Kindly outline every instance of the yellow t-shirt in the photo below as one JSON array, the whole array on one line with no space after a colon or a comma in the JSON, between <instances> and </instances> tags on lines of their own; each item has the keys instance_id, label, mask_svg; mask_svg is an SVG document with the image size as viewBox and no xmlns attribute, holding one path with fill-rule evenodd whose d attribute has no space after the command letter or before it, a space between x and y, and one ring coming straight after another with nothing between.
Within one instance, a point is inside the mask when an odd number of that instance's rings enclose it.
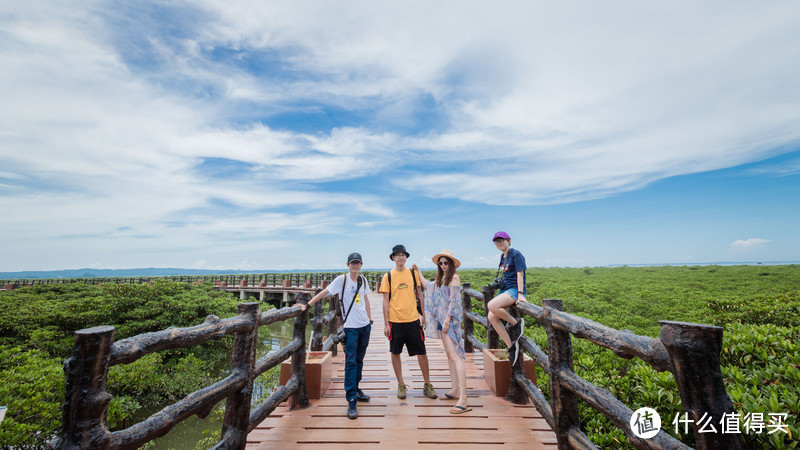
<instances>
[{"instance_id":1,"label":"yellow t-shirt","mask_svg":"<svg viewBox=\"0 0 800 450\"><path fill-rule=\"evenodd\" d=\"M416 298L414 292L412 270L406 267L403 271L391 270L391 281L392 281L388 321L396 323L404 323L413 322L419 319L419 315L416 306ZM388 285L387 275L385 274L382 280L379 292L384 293L388 293L390 289ZM416 279L417 286L420 286L420 280Z\"/></svg>"}]
</instances>

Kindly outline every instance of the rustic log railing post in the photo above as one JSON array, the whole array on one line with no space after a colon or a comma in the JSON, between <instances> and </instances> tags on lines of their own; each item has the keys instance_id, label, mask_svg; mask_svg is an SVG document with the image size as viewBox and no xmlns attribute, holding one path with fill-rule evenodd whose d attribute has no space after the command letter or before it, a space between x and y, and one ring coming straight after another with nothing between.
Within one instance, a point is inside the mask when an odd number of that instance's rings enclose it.
<instances>
[{"instance_id":1,"label":"rustic log railing post","mask_svg":"<svg viewBox=\"0 0 800 450\"><path fill-rule=\"evenodd\" d=\"M308 310L307 310L295 317L293 335L294 340L300 340L302 344L293 354L291 360L292 374L296 376L299 382L299 389L293 394L290 409L299 409L309 407L308 394L305 379L306 346L305 337L305 331L308 320ZM297 302L307 305L310 298L309 294L305 293L298 293L295 297Z\"/></svg>"},{"instance_id":2,"label":"rustic log railing post","mask_svg":"<svg viewBox=\"0 0 800 450\"><path fill-rule=\"evenodd\" d=\"M730 414L734 412L732 401L726 392L720 366L720 355L722 347L723 328L709 325L667 321L659 321L662 326L660 338L672 360L672 372L675 378L684 411L688 413L688 418L696 440L698 449L740 449L742 444L738 434L724 433L720 425L725 414ZM710 423L717 432L699 431L704 423Z\"/></svg>"},{"instance_id":3,"label":"rustic log railing post","mask_svg":"<svg viewBox=\"0 0 800 450\"><path fill-rule=\"evenodd\" d=\"M573 363L571 337L569 332L555 329L550 322L550 309L559 311L563 311L563 300L549 299L543 299L543 305L546 309L545 314L550 370L549 388L550 392L550 401L555 421L554 431L558 441L558 449L563 450L570 449L568 438L571 430L579 427L578 410L578 404L576 395L562 386L559 371L563 369L573 371Z\"/></svg>"},{"instance_id":4,"label":"rustic log railing post","mask_svg":"<svg viewBox=\"0 0 800 450\"><path fill-rule=\"evenodd\" d=\"M75 345L72 358L67 361L64 368L66 378L65 403L62 409L62 433L53 447L59 449L105 448L110 440L110 433L105 424L106 411L112 397L106 390L107 378L114 333L114 326L100 326L75 332Z\"/></svg>"},{"instance_id":5,"label":"rustic log railing post","mask_svg":"<svg viewBox=\"0 0 800 450\"><path fill-rule=\"evenodd\" d=\"M328 296L329 305L328 309L329 313L334 311L335 315L331 319L328 325L328 335L332 336L336 334L338 330L338 320L339 316L338 303L336 296ZM338 345L334 344L331 348L332 356L337 356L338 352Z\"/></svg>"},{"instance_id":6,"label":"rustic log railing post","mask_svg":"<svg viewBox=\"0 0 800 450\"><path fill-rule=\"evenodd\" d=\"M323 342L323 302L317 302L314 306L312 324L312 330L310 346L310 351L321 351Z\"/></svg>"},{"instance_id":7,"label":"rustic log railing post","mask_svg":"<svg viewBox=\"0 0 800 450\"><path fill-rule=\"evenodd\" d=\"M258 302L238 304L239 316L247 316L252 325L248 330L236 333L234 338L231 367L232 372L246 379L245 385L226 400L226 405L222 431L222 441L232 444L234 448L241 449L245 448L247 432L249 424L250 409L253 390L253 374L255 367L259 315Z\"/></svg>"},{"instance_id":8,"label":"rustic log railing post","mask_svg":"<svg viewBox=\"0 0 800 450\"><path fill-rule=\"evenodd\" d=\"M468 318L467 313L472 312L472 299L466 292L466 290L471 288L471 283L465 281L462 285L462 298L463 320L462 319L463 327L463 333L464 349L466 353L474 353L474 347L471 341L468 337L474 335L474 324L471 319Z\"/></svg>"},{"instance_id":9,"label":"rustic log railing post","mask_svg":"<svg viewBox=\"0 0 800 450\"><path fill-rule=\"evenodd\" d=\"M499 348L499 336L489 322L489 326L487 328L487 348L494 349ZM488 286L482 286L481 291L484 297L485 310L485 314L488 320L489 310L488 304L494 297L494 292L496 291Z\"/></svg>"}]
</instances>

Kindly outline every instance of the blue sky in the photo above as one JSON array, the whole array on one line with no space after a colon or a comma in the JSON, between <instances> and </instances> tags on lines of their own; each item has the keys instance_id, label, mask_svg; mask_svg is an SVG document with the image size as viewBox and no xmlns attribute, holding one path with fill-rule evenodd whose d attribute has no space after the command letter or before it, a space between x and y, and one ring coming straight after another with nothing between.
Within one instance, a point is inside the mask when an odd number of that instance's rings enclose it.
<instances>
[{"instance_id":1,"label":"blue sky","mask_svg":"<svg viewBox=\"0 0 800 450\"><path fill-rule=\"evenodd\" d=\"M388 267L391 246L403 242L421 267L433 267L429 257L448 247L468 267L494 267L498 257L490 236L504 229L531 266L593 266L623 264L800 260L800 5L796 2L626 2L567 4L540 1L476 2L350 2L342 4L314 1L26 2L11 0L0 5L0 233L3 237L0 271L94 268L170 267L253 270L343 268L347 253L361 251L367 269Z\"/></svg>"}]
</instances>

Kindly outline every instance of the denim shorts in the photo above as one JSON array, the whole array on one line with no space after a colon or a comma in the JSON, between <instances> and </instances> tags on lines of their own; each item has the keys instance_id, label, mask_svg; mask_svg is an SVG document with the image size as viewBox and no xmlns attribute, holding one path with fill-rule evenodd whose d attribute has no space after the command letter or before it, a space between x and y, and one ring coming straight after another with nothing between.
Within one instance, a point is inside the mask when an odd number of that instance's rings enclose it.
<instances>
[{"instance_id":1,"label":"denim shorts","mask_svg":"<svg viewBox=\"0 0 800 450\"><path fill-rule=\"evenodd\" d=\"M503 294L505 293L509 295L512 299L516 301L518 296L518 289L516 288L510 288L500 291L499 295Z\"/></svg>"}]
</instances>

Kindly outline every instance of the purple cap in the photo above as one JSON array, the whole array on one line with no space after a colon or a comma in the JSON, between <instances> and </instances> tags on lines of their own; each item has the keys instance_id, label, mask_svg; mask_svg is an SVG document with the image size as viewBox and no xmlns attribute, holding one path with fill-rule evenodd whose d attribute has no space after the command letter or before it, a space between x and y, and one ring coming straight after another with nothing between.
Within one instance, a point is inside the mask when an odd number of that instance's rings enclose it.
<instances>
[{"instance_id":1,"label":"purple cap","mask_svg":"<svg viewBox=\"0 0 800 450\"><path fill-rule=\"evenodd\" d=\"M506 239L511 239L509 235L505 232L503 231L499 231L495 233L492 240L494 241L494 240L499 238Z\"/></svg>"}]
</instances>

